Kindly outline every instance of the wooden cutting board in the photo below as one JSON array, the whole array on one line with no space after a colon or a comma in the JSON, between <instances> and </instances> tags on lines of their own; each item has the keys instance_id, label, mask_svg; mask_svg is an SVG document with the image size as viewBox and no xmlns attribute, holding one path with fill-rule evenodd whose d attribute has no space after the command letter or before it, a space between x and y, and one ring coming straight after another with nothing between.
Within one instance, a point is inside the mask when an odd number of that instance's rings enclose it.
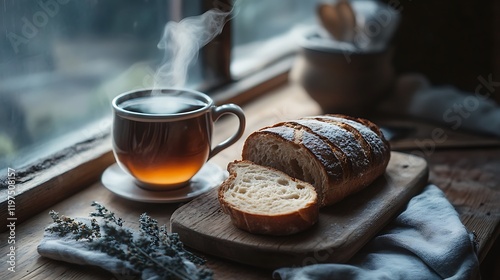
<instances>
[{"instance_id":1,"label":"wooden cutting board","mask_svg":"<svg viewBox=\"0 0 500 280\"><path fill-rule=\"evenodd\" d=\"M236 228L232 224L229 217L223 213L217 199L217 190L215 189L178 208L171 217L171 226L172 232L177 232L185 245L205 253L247 264L261 267L274 268L286 266L301 266L317 263L332 262L345 263L374 236L396 215L401 212L411 198L422 190L428 179L428 170L426 161L422 158L397 152L392 152L390 161L385 174L376 180L372 185L334 205L321 209L318 224L303 232L291 236L277 237L251 234Z\"/></svg>"}]
</instances>

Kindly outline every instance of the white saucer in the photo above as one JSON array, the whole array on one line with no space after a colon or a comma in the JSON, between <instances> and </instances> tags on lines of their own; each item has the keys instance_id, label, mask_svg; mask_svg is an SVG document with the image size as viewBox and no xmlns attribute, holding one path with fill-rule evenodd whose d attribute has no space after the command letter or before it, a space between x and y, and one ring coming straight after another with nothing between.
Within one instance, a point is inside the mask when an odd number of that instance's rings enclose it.
<instances>
[{"instance_id":1,"label":"white saucer","mask_svg":"<svg viewBox=\"0 0 500 280\"><path fill-rule=\"evenodd\" d=\"M142 202L155 203L171 203L187 201L192 199L220 185L228 176L228 172L222 169L218 166L212 163L208 162L202 168L191 180L189 185L174 190L162 191L149 191L138 186L133 178L119 167L116 163L108 167L104 172L101 178L102 184L110 191L117 195L126 199Z\"/></svg>"}]
</instances>

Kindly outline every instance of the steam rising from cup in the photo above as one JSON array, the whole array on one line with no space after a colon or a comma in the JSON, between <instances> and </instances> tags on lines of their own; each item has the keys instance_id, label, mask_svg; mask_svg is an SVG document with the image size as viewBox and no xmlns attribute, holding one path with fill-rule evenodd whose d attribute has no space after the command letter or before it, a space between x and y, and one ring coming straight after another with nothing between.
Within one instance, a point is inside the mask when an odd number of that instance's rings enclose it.
<instances>
[{"instance_id":1,"label":"steam rising from cup","mask_svg":"<svg viewBox=\"0 0 500 280\"><path fill-rule=\"evenodd\" d=\"M154 89L157 90L163 88L180 88L184 87L187 79L188 68L194 59L195 60L201 47L207 44L216 36L221 33L227 17L231 12L223 12L219 10L212 9L199 16L188 17L178 22L171 21L166 24L162 37L158 44L158 48L164 50L164 58L162 64L155 73L154 80Z\"/></svg>"}]
</instances>

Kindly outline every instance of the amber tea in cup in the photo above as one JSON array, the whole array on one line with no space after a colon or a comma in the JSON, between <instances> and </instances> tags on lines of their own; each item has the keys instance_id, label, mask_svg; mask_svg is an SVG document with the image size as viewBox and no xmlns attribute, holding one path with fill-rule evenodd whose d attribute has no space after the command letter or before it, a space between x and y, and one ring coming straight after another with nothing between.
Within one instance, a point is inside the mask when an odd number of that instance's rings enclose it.
<instances>
[{"instance_id":1,"label":"amber tea in cup","mask_svg":"<svg viewBox=\"0 0 500 280\"><path fill-rule=\"evenodd\" d=\"M115 98L112 103L114 111L113 132L113 151L116 159L121 168L134 177L141 187L154 190L166 190L186 185L193 176L201 169L208 159L237 141L244 132L245 118L241 108L233 104L215 106L213 100L208 96L200 92L182 89L163 89L154 91L148 90L142 90L125 93ZM223 142L212 148L212 134L214 122L223 114L235 114L239 120L239 126L236 133Z\"/></svg>"}]
</instances>

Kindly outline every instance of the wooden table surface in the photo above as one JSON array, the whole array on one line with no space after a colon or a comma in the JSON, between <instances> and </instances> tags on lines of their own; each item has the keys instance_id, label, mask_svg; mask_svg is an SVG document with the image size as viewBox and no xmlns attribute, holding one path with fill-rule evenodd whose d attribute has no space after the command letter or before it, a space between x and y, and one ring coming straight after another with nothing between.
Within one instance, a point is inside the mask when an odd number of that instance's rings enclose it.
<instances>
[{"instance_id":1,"label":"wooden table surface","mask_svg":"<svg viewBox=\"0 0 500 280\"><path fill-rule=\"evenodd\" d=\"M393 148L422 155L427 159L430 169L430 181L442 189L459 213L462 221L466 227L477 235L479 243L479 258L498 263L498 254L490 250L499 234L500 210L500 141L450 131L447 141L432 141L432 130L434 126L419 125L418 143L412 137L393 142ZM103 187L100 182L96 182L87 188L38 214L16 227L16 273L7 272L7 264L3 261L0 279L113 279L112 275L103 270L73 265L41 257L36 250L46 227L51 221L48 213L51 209L71 217L86 217L93 209L89 204L95 200L100 202L126 220L126 226L137 227L139 214L146 212L163 224L169 224L170 216L181 204L150 204L128 201L116 196ZM224 168L229 162L240 158L243 141L249 133L261 127L281 121L320 113L319 106L301 90L291 85L285 85L247 104L243 108L247 117L247 128L245 134L241 140L210 160ZM247 266L205 255L208 261L208 265L215 273L215 279L271 279L272 271ZM216 142L232 134L236 120L227 117L216 125L214 136ZM3 232L1 236L1 250L4 260L10 244L7 244L8 232Z\"/></svg>"}]
</instances>

